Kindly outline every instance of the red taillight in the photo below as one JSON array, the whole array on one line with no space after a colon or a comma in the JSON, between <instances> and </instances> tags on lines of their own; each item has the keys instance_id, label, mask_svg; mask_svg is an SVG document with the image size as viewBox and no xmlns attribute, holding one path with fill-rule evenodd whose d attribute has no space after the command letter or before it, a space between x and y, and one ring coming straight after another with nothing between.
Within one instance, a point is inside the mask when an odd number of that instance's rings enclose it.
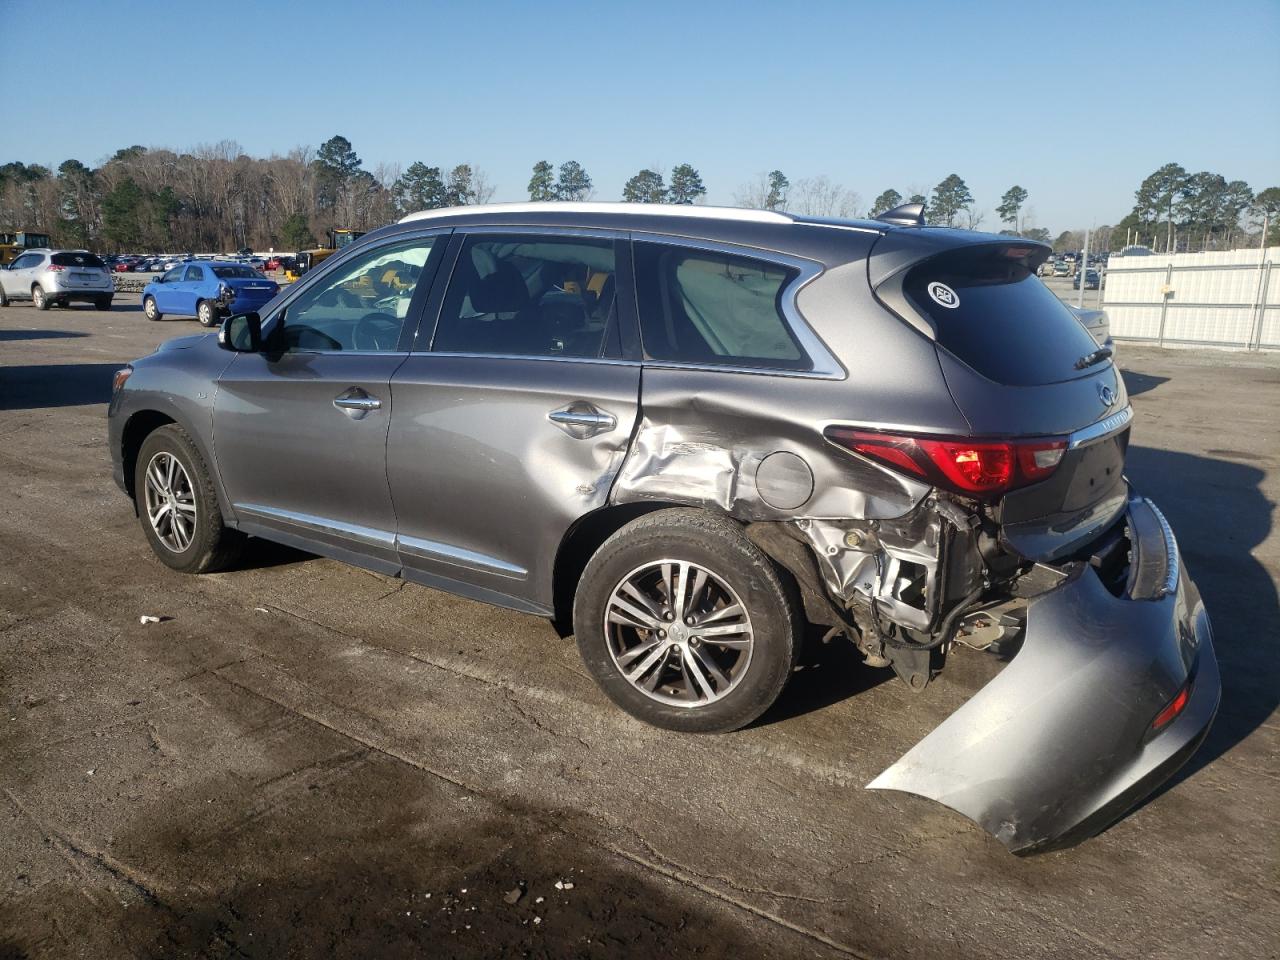
<instances>
[{"instance_id":1,"label":"red taillight","mask_svg":"<svg viewBox=\"0 0 1280 960\"><path fill-rule=\"evenodd\" d=\"M1191 685L1189 680L1169 703L1158 713L1152 723L1151 728L1153 733L1159 731L1175 719L1183 711L1189 700Z\"/></svg>"},{"instance_id":2,"label":"red taillight","mask_svg":"<svg viewBox=\"0 0 1280 960\"><path fill-rule=\"evenodd\" d=\"M940 439L864 431L850 428L832 427L825 434L833 442L899 470L960 493L982 497L997 496L1009 490L1045 479L1056 469L1066 449L1066 440L991 440Z\"/></svg>"},{"instance_id":3,"label":"red taillight","mask_svg":"<svg viewBox=\"0 0 1280 960\"><path fill-rule=\"evenodd\" d=\"M51 272L61 272L67 268L61 264L51 263L46 269Z\"/></svg>"}]
</instances>

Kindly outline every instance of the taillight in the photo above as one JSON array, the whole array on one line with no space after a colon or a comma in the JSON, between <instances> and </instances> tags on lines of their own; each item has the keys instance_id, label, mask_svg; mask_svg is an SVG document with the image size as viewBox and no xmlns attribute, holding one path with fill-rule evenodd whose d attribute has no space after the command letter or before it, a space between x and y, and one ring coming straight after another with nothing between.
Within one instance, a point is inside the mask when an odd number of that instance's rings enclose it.
<instances>
[{"instance_id":1,"label":"taillight","mask_svg":"<svg viewBox=\"0 0 1280 960\"><path fill-rule=\"evenodd\" d=\"M1066 440L987 440L947 439L883 433L831 426L825 433L829 440L892 468L962 494L984 498L993 498L1015 488L1044 480L1055 471L1066 450Z\"/></svg>"},{"instance_id":2,"label":"taillight","mask_svg":"<svg viewBox=\"0 0 1280 960\"><path fill-rule=\"evenodd\" d=\"M47 266L47 271L52 272L60 272L65 271L66 267L62 265L54 263L52 263Z\"/></svg>"}]
</instances>

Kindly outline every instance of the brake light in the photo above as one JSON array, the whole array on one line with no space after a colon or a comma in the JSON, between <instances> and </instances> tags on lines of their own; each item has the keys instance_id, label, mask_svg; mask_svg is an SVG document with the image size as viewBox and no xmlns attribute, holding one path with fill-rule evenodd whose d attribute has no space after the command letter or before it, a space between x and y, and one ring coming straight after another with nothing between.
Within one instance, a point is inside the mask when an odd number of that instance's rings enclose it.
<instances>
[{"instance_id":1,"label":"brake light","mask_svg":"<svg viewBox=\"0 0 1280 960\"><path fill-rule=\"evenodd\" d=\"M1010 490L1046 479L1056 470L1066 450L1066 440L989 440L943 439L857 430L833 426L826 431L827 438L836 444L880 462L894 469L962 494L984 498L994 498Z\"/></svg>"},{"instance_id":2,"label":"brake light","mask_svg":"<svg viewBox=\"0 0 1280 960\"><path fill-rule=\"evenodd\" d=\"M1152 723L1151 728L1153 733L1159 731L1175 719L1185 708L1189 700L1191 685L1189 680L1175 696L1156 716Z\"/></svg>"},{"instance_id":3,"label":"brake light","mask_svg":"<svg viewBox=\"0 0 1280 960\"><path fill-rule=\"evenodd\" d=\"M63 265L52 263L47 266L47 271L52 272L61 272L67 269Z\"/></svg>"}]
</instances>

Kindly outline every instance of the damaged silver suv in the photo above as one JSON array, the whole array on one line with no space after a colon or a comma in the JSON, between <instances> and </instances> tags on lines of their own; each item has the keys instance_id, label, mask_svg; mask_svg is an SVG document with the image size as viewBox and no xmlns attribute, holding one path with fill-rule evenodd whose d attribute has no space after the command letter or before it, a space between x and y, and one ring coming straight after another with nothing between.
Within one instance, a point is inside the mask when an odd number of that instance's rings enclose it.
<instances>
[{"instance_id":1,"label":"damaged silver suv","mask_svg":"<svg viewBox=\"0 0 1280 960\"><path fill-rule=\"evenodd\" d=\"M925 688L958 642L995 651L1007 665L969 702L869 785L927 795L974 819L1018 853L1067 843L1106 825L1171 774L1202 741L1218 705L1219 683L1208 618L1162 514L1130 487L1123 469L1132 413L1110 353L1035 276L1050 248L1025 240L924 226L917 206L898 208L877 221L827 221L766 211L565 202L431 210L365 236L255 313L229 317L218 334L175 339L117 374L109 416L114 469L161 561L194 574L226 566L250 534L571 625L587 667L616 705L651 724L682 731L730 731L753 721L775 701L793 670L807 628L847 638L871 666L892 669L913 691Z\"/></svg>"}]
</instances>

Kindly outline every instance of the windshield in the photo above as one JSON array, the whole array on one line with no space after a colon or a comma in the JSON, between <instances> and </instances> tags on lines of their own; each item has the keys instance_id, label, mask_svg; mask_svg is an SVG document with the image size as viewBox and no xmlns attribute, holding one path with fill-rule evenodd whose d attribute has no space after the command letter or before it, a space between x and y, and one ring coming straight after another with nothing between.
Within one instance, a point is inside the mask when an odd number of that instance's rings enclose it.
<instances>
[{"instance_id":1,"label":"windshield","mask_svg":"<svg viewBox=\"0 0 1280 960\"><path fill-rule=\"evenodd\" d=\"M228 265L230 266L216 266L212 268L216 278L223 279L241 278L248 279L255 278L259 276L258 272L246 266Z\"/></svg>"},{"instance_id":2,"label":"windshield","mask_svg":"<svg viewBox=\"0 0 1280 960\"><path fill-rule=\"evenodd\" d=\"M1075 366L1076 361L1098 349L1095 341L1066 305L1037 278L1022 259L1011 259L1009 247L968 247L936 256L910 269L903 287L912 304L929 318L937 332L937 343L989 380L1012 386L1040 385L1072 379L1087 374Z\"/></svg>"}]
</instances>

